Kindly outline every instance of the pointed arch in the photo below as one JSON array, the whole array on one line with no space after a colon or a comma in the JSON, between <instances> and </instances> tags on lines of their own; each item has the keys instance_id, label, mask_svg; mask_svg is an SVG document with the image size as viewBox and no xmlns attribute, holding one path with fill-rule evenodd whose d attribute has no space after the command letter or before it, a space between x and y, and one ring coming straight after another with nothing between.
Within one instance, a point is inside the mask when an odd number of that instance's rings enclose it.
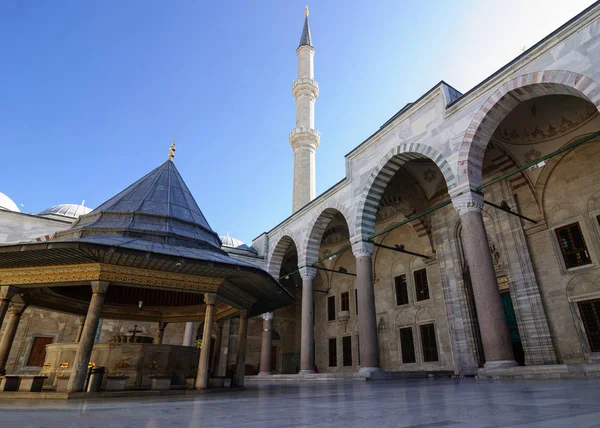
<instances>
[{"instance_id":1,"label":"pointed arch","mask_svg":"<svg viewBox=\"0 0 600 428\"><path fill-rule=\"evenodd\" d=\"M333 203L324 204L311 220L308 227L309 233L307 239L303 262L306 266L318 260L318 255L321 242L324 234L334 216L338 214L342 216L346 222L348 228L349 236L352 236L353 232L353 228L351 224L352 215L351 217L348 210L343 204Z\"/></svg>"},{"instance_id":2,"label":"pointed arch","mask_svg":"<svg viewBox=\"0 0 600 428\"><path fill-rule=\"evenodd\" d=\"M469 183L473 188L482 184L482 165L486 148L494 131L511 110L521 103L530 99L547 95L569 95L584 99L600 108L600 85L589 77L573 72L561 70L550 70L526 74L512 79L501 86L487 99L474 116L466 131L460 148L458 160L458 184L462 185Z\"/></svg>"},{"instance_id":3,"label":"pointed arch","mask_svg":"<svg viewBox=\"0 0 600 428\"><path fill-rule=\"evenodd\" d=\"M274 239L275 244L269 258L268 269L269 274L275 278L279 278L282 263L285 255L290 248L294 247L298 253L299 261L300 259L300 255L299 250L301 247L297 238L295 239L291 233L286 233L284 232L278 237Z\"/></svg>"},{"instance_id":4,"label":"pointed arch","mask_svg":"<svg viewBox=\"0 0 600 428\"><path fill-rule=\"evenodd\" d=\"M417 159L428 159L434 162L438 167L444 177L448 189L455 187L456 181L450 165L447 161L444 156L431 147L423 144L403 144L394 148L388 152L373 171L367 181L359 200L358 211L356 222L356 236L366 239L374 233L376 216L381 198L387 185L399 169L407 162Z\"/></svg>"}]
</instances>

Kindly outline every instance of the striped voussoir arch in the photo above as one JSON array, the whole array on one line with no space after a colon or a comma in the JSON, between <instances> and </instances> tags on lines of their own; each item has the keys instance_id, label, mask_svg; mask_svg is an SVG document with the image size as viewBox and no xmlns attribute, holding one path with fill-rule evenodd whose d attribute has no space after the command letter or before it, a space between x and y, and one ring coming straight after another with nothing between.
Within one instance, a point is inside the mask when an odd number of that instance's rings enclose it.
<instances>
[{"instance_id":1,"label":"striped voussoir arch","mask_svg":"<svg viewBox=\"0 0 600 428\"><path fill-rule=\"evenodd\" d=\"M274 248L269 261L268 270L269 274L275 278L275 279L279 278L281 267L282 262L284 257L286 253L291 247L295 247L297 251L300 247L292 237L291 234L285 234L277 239L277 243ZM300 254L297 255L300 257Z\"/></svg>"},{"instance_id":2,"label":"striped voussoir arch","mask_svg":"<svg viewBox=\"0 0 600 428\"><path fill-rule=\"evenodd\" d=\"M521 103L533 98L549 95L570 95L588 100L600 109L600 84L590 78L575 72L550 70L531 73L514 78L501 86L489 97L474 116L465 134L459 151L458 166L458 183L461 185L469 183L473 188L482 184L482 166L485 150L496 128L511 110Z\"/></svg>"},{"instance_id":3,"label":"striped voussoir arch","mask_svg":"<svg viewBox=\"0 0 600 428\"><path fill-rule=\"evenodd\" d=\"M330 206L326 206L322 207L318 214L316 214L309 227L309 233L303 261L305 265L309 265L317 261L321 241L326 230L331 220L336 214L340 214L346 221L349 231L349 236L352 236L351 217L348 215L346 207L341 204L333 204Z\"/></svg>"},{"instance_id":4,"label":"striped voussoir arch","mask_svg":"<svg viewBox=\"0 0 600 428\"><path fill-rule=\"evenodd\" d=\"M431 147L424 144L412 143L414 144L403 144L394 148L387 153L374 170L367 181L360 198L356 223L357 235L365 239L374 234L376 216L381 198L385 190L387 185L398 170L407 162L417 159L428 159L433 161L440 169L445 179L448 189L455 187L455 177L449 164L443 156Z\"/></svg>"}]
</instances>

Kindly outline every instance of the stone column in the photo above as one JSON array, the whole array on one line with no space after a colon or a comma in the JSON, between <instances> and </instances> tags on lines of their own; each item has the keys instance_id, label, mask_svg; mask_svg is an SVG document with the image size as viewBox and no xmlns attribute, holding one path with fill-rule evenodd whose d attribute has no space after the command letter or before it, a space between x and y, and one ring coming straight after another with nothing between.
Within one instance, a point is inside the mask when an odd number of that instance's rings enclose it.
<instances>
[{"instance_id":1,"label":"stone column","mask_svg":"<svg viewBox=\"0 0 600 428\"><path fill-rule=\"evenodd\" d=\"M190 321L185 323L185 326L183 342L183 346L194 346L196 335L196 329L194 321Z\"/></svg>"},{"instance_id":2,"label":"stone column","mask_svg":"<svg viewBox=\"0 0 600 428\"><path fill-rule=\"evenodd\" d=\"M216 295L211 293L206 293L204 299L206 306L205 319L202 340L202 344L198 366L198 372L196 382L196 389L204 389L208 387L208 375L210 350L213 326L214 309L216 302Z\"/></svg>"},{"instance_id":3,"label":"stone column","mask_svg":"<svg viewBox=\"0 0 600 428\"><path fill-rule=\"evenodd\" d=\"M77 333L75 342L78 343L80 342L83 331L84 326L85 322L85 317L80 317L79 320L79 325Z\"/></svg>"},{"instance_id":4,"label":"stone column","mask_svg":"<svg viewBox=\"0 0 600 428\"><path fill-rule=\"evenodd\" d=\"M224 326L223 321L217 321L216 324L216 329L215 348L213 352L213 359L211 363L210 371L211 375L216 376L218 371L220 357L220 353L222 345L222 341L223 333Z\"/></svg>"},{"instance_id":5,"label":"stone column","mask_svg":"<svg viewBox=\"0 0 600 428\"><path fill-rule=\"evenodd\" d=\"M373 245L361 241L352 245L352 250L356 259L356 272L355 287L357 290L358 319L360 364L361 362L360 372L366 372L379 371L379 348L377 326L377 321L372 270L372 261L371 257Z\"/></svg>"},{"instance_id":6,"label":"stone column","mask_svg":"<svg viewBox=\"0 0 600 428\"><path fill-rule=\"evenodd\" d=\"M246 357L247 339L248 317L248 310L240 310L238 340L236 362L235 386L241 387L244 386L245 368Z\"/></svg>"},{"instance_id":7,"label":"stone column","mask_svg":"<svg viewBox=\"0 0 600 428\"><path fill-rule=\"evenodd\" d=\"M314 373L315 362L314 361L314 335L313 312L313 284L317 269L304 267L300 269L300 273L302 280L301 337L301 351L300 374L307 374Z\"/></svg>"},{"instance_id":8,"label":"stone column","mask_svg":"<svg viewBox=\"0 0 600 428\"><path fill-rule=\"evenodd\" d=\"M6 314L11 300L17 290L14 286L0 286L0 327L1 329Z\"/></svg>"},{"instance_id":9,"label":"stone column","mask_svg":"<svg viewBox=\"0 0 600 428\"><path fill-rule=\"evenodd\" d=\"M158 322L158 327L156 331L155 340L154 339L155 344L162 344L163 342L165 329L168 323L166 322Z\"/></svg>"},{"instance_id":10,"label":"stone column","mask_svg":"<svg viewBox=\"0 0 600 428\"><path fill-rule=\"evenodd\" d=\"M73 367L67 388L67 392L79 392L83 391L88 365L91 355L97 330L106 293L109 283L104 281L92 281L91 285L92 289L92 294L82 333L76 355L74 360Z\"/></svg>"},{"instance_id":11,"label":"stone column","mask_svg":"<svg viewBox=\"0 0 600 428\"><path fill-rule=\"evenodd\" d=\"M0 375L4 375L6 372L6 365L14 340L20 319L22 314L26 308L26 304L18 304L12 303L9 309L9 316L7 321L5 330L0 343Z\"/></svg>"},{"instance_id":12,"label":"stone column","mask_svg":"<svg viewBox=\"0 0 600 428\"><path fill-rule=\"evenodd\" d=\"M483 202L483 197L466 189L460 195L457 188L453 193L452 201L455 208L459 213L462 226L462 240L465 256L469 269L485 358L484 368L510 367L516 365L507 327L488 241L482 214Z\"/></svg>"},{"instance_id":13,"label":"stone column","mask_svg":"<svg viewBox=\"0 0 600 428\"><path fill-rule=\"evenodd\" d=\"M263 321L263 325L261 346L260 369L259 376L268 375L272 375L271 366L272 338L272 327L273 313L269 312L262 315Z\"/></svg>"}]
</instances>

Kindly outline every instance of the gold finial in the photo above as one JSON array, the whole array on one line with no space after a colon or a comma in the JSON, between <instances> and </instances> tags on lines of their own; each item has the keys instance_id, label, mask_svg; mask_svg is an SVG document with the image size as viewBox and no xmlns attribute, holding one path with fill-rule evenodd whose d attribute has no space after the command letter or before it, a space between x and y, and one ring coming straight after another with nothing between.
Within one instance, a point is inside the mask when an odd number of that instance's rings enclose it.
<instances>
[{"instance_id":1,"label":"gold finial","mask_svg":"<svg viewBox=\"0 0 600 428\"><path fill-rule=\"evenodd\" d=\"M175 156L176 147L175 140L176 139L174 139L170 147L169 152L168 158L172 161Z\"/></svg>"},{"instance_id":2,"label":"gold finial","mask_svg":"<svg viewBox=\"0 0 600 428\"><path fill-rule=\"evenodd\" d=\"M309 15L309 9L307 4L305 7L305 16L308 17Z\"/></svg>"}]
</instances>

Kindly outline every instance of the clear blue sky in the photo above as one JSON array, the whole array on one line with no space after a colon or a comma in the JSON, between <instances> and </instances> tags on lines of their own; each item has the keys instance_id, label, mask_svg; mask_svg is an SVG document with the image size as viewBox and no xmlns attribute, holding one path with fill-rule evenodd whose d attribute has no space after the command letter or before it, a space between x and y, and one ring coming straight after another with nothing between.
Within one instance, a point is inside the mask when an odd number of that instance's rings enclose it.
<instances>
[{"instance_id":1,"label":"clear blue sky","mask_svg":"<svg viewBox=\"0 0 600 428\"><path fill-rule=\"evenodd\" d=\"M296 49L302 29L304 1L288 0L211 2L138 0L93 2L1 0L0 5L0 34L2 57L0 72L0 139L3 151L0 188L26 212L35 213L57 203L81 203L94 208L167 159L171 139L177 138L176 164L214 230L221 234L228 232L250 244L252 238L276 225L291 213L292 153L287 136L294 126L296 112L290 86L297 73ZM586 0L421 1L405 0L323 0L309 4L311 29L316 52L315 73L321 92L316 104L316 127L321 133L321 145L317 152L317 194L345 177L344 156L409 101L415 100L443 78L463 93L593 2Z\"/></svg>"}]
</instances>

